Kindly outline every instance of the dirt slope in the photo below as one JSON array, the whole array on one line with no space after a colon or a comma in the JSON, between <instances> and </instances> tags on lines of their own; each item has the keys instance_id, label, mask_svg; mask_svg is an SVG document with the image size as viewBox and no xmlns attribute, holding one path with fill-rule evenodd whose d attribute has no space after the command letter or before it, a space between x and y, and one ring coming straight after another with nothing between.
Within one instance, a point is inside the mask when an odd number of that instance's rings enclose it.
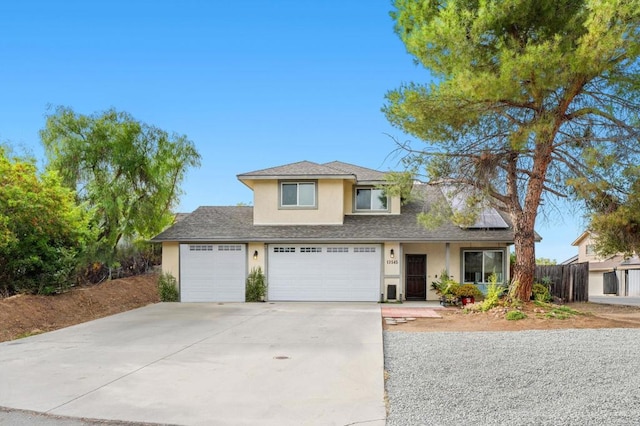
<instances>
[{"instance_id":1,"label":"dirt slope","mask_svg":"<svg viewBox=\"0 0 640 426\"><path fill-rule=\"evenodd\" d=\"M158 302L159 300L156 288L157 274L149 274L104 282L97 285L76 288L66 293L52 296L18 295L0 300L0 342L14 339L57 329L84 322Z\"/></svg>"}]
</instances>

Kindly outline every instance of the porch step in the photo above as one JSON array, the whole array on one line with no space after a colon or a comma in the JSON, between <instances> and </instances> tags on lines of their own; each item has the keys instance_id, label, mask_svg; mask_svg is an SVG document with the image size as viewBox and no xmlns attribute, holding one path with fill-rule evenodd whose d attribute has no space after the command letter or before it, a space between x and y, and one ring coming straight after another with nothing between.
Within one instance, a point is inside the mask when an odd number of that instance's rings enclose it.
<instances>
[{"instance_id":1,"label":"porch step","mask_svg":"<svg viewBox=\"0 0 640 426\"><path fill-rule=\"evenodd\" d=\"M415 308L381 307L381 313L382 317L387 318L404 318L402 319L411 318L443 318L434 309L428 308Z\"/></svg>"}]
</instances>

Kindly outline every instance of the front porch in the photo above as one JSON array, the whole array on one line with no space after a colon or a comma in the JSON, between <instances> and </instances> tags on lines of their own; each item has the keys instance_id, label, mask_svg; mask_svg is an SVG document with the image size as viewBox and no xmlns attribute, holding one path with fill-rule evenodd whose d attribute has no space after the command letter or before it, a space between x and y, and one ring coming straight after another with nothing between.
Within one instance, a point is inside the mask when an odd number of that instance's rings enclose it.
<instances>
[{"instance_id":1,"label":"front porch","mask_svg":"<svg viewBox=\"0 0 640 426\"><path fill-rule=\"evenodd\" d=\"M422 302L439 303L440 297L432 287L431 283L438 280L444 272L453 280L462 284L474 284L484 292L490 275L496 272L500 283L509 275L509 244L504 242L445 242L441 243L389 242L384 245L385 254L384 259L383 301Z\"/></svg>"}]
</instances>

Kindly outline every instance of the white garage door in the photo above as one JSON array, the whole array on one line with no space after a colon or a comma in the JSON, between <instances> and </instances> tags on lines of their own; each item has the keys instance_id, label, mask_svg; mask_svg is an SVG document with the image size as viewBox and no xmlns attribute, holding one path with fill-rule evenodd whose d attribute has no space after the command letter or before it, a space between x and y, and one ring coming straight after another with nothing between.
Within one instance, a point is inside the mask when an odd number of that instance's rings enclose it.
<instances>
[{"instance_id":1,"label":"white garage door","mask_svg":"<svg viewBox=\"0 0 640 426\"><path fill-rule=\"evenodd\" d=\"M628 296L633 296L635 297L640 296L640 270L628 270Z\"/></svg>"},{"instance_id":2,"label":"white garage door","mask_svg":"<svg viewBox=\"0 0 640 426\"><path fill-rule=\"evenodd\" d=\"M243 244L180 244L180 279L181 301L186 302L243 302L245 298L246 260L246 250Z\"/></svg>"},{"instance_id":3,"label":"white garage door","mask_svg":"<svg viewBox=\"0 0 640 426\"><path fill-rule=\"evenodd\" d=\"M378 301L380 297L381 267L381 245L270 245L268 252L268 290L269 300L279 301Z\"/></svg>"}]
</instances>

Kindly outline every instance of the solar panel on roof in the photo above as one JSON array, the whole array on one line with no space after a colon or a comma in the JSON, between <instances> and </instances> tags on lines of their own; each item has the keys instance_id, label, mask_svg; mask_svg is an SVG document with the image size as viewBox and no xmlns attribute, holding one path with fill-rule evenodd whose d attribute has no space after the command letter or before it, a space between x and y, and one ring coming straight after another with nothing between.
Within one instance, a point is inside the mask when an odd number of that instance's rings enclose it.
<instances>
[{"instance_id":1,"label":"solar panel on roof","mask_svg":"<svg viewBox=\"0 0 640 426\"><path fill-rule=\"evenodd\" d=\"M496 229L506 229L510 227L495 208L488 206L481 206L482 210L479 212L475 223L467 228L472 229L483 229L487 228ZM466 201L468 196L470 196L468 191L447 187L443 188L443 193L454 211L463 211L466 207Z\"/></svg>"}]
</instances>

